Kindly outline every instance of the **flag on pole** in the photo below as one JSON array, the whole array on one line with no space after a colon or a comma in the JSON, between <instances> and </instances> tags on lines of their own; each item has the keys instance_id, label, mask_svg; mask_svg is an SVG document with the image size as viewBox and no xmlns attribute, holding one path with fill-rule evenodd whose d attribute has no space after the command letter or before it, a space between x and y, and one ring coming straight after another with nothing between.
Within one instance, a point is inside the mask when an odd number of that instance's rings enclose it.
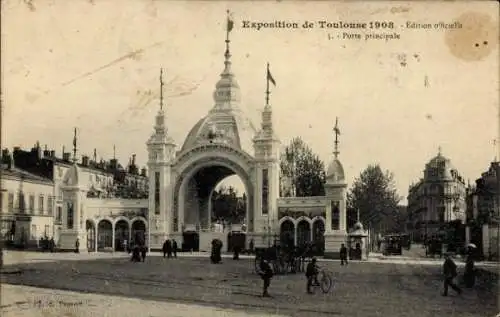
<instances>
[{"instance_id":1,"label":"flag on pole","mask_svg":"<svg viewBox=\"0 0 500 317\"><path fill-rule=\"evenodd\" d=\"M234 26L234 22L228 9L227 14L228 12L227 19L227 31L228 33L231 32Z\"/></svg>"},{"instance_id":2,"label":"flag on pole","mask_svg":"<svg viewBox=\"0 0 500 317\"><path fill-rule=\"evenodd\" d=\"M271 82L275 87L276 85L276 83L269 69L269 65L267 71L267 80Z\"/></svg>"},{"instance_id":3,"label":"flag on pole","mask_svg":"<svg viewBox=\"0 0 500 317\"><path fill-rule=\"evenodd\" d=\"M336 123L334 128L334 132L338 135L340 135L340 130L338 126L338 118L336 118Z\"/></svg>"}]
</instances>

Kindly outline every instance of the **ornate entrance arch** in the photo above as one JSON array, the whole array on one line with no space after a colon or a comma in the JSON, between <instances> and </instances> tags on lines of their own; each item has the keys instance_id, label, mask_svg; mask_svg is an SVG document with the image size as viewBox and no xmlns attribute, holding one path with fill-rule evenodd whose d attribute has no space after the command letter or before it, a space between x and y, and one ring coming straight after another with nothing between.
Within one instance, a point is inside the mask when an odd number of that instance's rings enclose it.
<instances>
[{"instance_id":1,"label":"ornate entrance arch","mask_svg":"<svg viewBox=\"0 0 500 317\"><path fill-rule=\"evenodd\" d=\"M246 217L248 230L253 230L253 206L254 188L252 180L253 164L253 158L244 152L225 145L217 144L199 146L187 152L180 155L175 163L177 174L173 191L173 221L172 226L173 232L179 232L183 231L182 224L184 224L185 213L188 206L186 202L189 198L186 192L189 187L192 180L197 177L202 180L210 178L204 185L209 187L208 195L202 199L209 199L214 188L221 180L231 175L238 175L242 181L245 187L247 199ZM211 173L206 177L202 175L203 171L209 169ZM204 206L202 202L202 209L206 208L209 213L209 205Z\"/></svg>"}]
</instances>

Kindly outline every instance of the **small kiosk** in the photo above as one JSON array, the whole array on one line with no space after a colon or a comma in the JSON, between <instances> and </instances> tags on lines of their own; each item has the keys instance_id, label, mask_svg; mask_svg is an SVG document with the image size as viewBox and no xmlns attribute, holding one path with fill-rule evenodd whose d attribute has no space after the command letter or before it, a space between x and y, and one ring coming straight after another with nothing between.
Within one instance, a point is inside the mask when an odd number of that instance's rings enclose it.
<instances>
[{"instance_id":1,"label":"small kiosk","mask_svg":"<svg viewBox=\"0 0 500 317\"><path fill-rule=\"evenodd\" d=\"M348 235L348 242L349 258L352 260L367 260L367 238L368 234L364 229L362 224L358 220L355 224L351 230Z\"/></svg>"}]
</instances>

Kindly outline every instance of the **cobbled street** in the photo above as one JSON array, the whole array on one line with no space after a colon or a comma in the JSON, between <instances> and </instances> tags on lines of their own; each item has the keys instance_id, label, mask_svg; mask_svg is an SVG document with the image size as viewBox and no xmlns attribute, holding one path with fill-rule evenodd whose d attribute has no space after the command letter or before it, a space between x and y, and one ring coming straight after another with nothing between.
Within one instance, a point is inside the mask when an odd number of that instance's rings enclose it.
<instances>
[{"instance_id":1,"label":"cobbled street","mask_svg":"<svg viewBox=\"0 0 500 317\"><path fill-rule=\"evenodd\" d=\"M208 258L190 257L180 257L176 259L167 259L157 256L148 257L145 263L132 263L125 255L103 256L67 254L54 256L55 263L47 255L39 256L38 263L35 255L23 256L14 252L6 262L6 269L12 271L19 269L21 274L2 274L2 284L10 284L44 288L38 292L31 288L24 291L26 298L16 298L15 294L24 294L18 287L6 285L2 288L2 316L16 316L28 306L41 311L47 308L42 303L57 303L51 296L70 296L79 305L62 302L63 309L86 312L77 316L92 316L91 306L109 307L109 317L117 314L148 311L150 316L159 316L154 307L161 311L170 310L169 316L210 316L224 312L225 316L252 316L274 314L281 316L318 316L322 315L349 316L494 316L497 312L497 283L481 283L473 290L466 289L461 297L451 292L449 297L441 297L440 265L360 262L352 262L346 267L340 266L338 262L321 262L320 266L331 271L335 282L330 294L323 294L318 289L313 296L305 293L305 278L303 274L275 276L270 287L271 298L260 298L262 280L253 271L254 261L248 258L237 261L225 258L222 264L210 264ZM59 291L48 292L49 289L120 296L129 300L106 296L100 303L96 294L65 295ZM156 301L156 304L146 305L146 301ZM65 256L71 260L62 260Z\"/></svg>"}]
</instances>

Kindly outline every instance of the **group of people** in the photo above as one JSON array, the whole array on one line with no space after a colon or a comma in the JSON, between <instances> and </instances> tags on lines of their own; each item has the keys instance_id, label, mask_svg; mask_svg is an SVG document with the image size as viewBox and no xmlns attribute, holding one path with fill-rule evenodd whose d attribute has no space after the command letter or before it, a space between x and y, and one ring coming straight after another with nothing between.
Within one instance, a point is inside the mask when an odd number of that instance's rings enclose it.
<instances>
[{"instance_id":1,"label":"group of people","mask_svg":"<svg viewBox=\"0 0 500 317\"><path fill-rule=\"evenodd\" d=\"M132 254L131 259L132 262L145 262L145 260L147 252L147 247L144 245L135 245L130 250Z\"/></svg>"},{"instance_id":2,"label":"group of people","mask_svg":"<svg viewBox=\"0 0 500 317\"><path fill-rule=\"evenodd\" d=\"M445 255L445 260L443 264L443 276L444 280L443 291L442 295L447 297L448 293L448 289L451 287L456 293L460 294L462 293L462 289L456 285L454 281L458 274L457 270L457 266L453 260L450 253L446 252ZM467 257L465 263L465 267L463 275L463 279L465 287L469 288L473 287L475 283L475 279L474 256L474 248L470 247L468 248Z\"/></svg>"},{"instance_id":3,"label":"group of people","mask_svg":"<svg viewBox=\"0 0 500 317\"><path fill-rule=\"evenodd\" d=\"M172 256L175 258L177 258L177 254L178 246L176 240L174 239L171 240L167 239L164 243L162 247L163 255L163 257L172 258Z\"/></svg>"}]
</instances>

